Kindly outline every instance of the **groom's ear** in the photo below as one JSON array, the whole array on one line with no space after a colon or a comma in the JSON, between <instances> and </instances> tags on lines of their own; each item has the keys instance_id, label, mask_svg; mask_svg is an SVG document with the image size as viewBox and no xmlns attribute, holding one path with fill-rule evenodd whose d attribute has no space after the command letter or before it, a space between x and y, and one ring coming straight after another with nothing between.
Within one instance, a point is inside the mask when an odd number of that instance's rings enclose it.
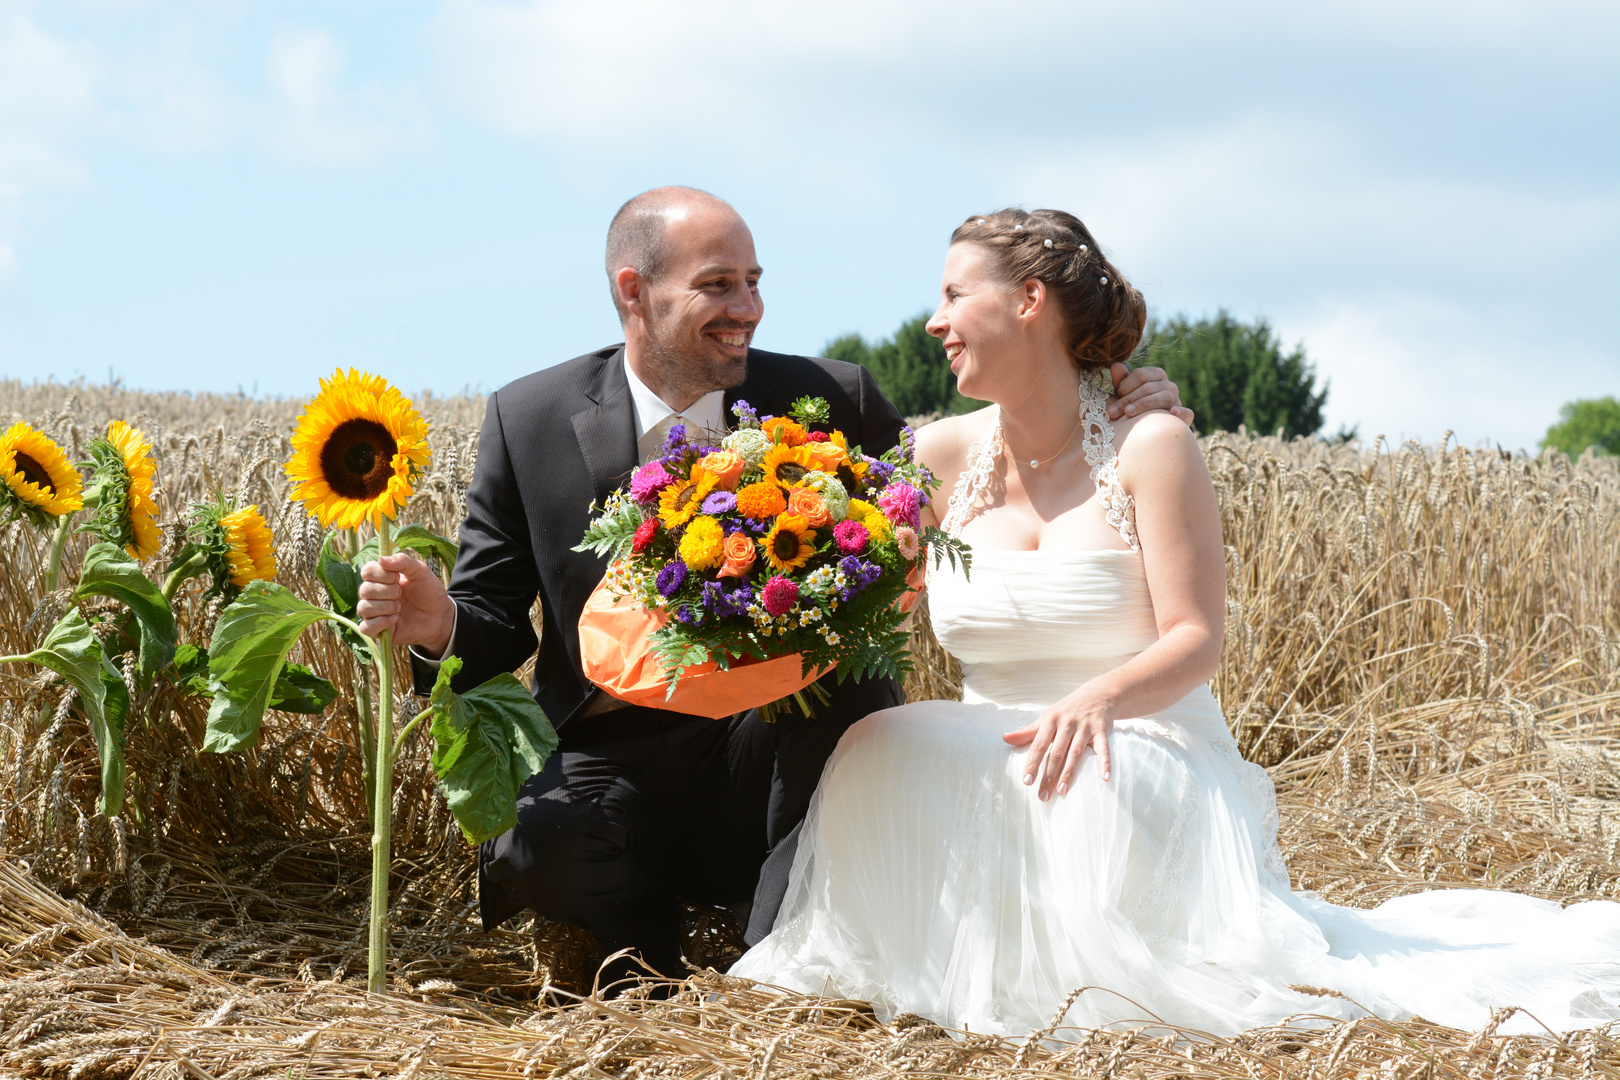
<instances>
[{"instance_id":1,"label":"groom's ear","mask_svg":"<svg viewBox=\"0 0 1620 1080\"><path fill-rule=\"evenodd\" d=\"M644 282L636 268L627 266L619 269L613 276L613 282L619 309L625 316L633 315L644 320L646 315L643 291Z\"/></svg>"}]
</instances>

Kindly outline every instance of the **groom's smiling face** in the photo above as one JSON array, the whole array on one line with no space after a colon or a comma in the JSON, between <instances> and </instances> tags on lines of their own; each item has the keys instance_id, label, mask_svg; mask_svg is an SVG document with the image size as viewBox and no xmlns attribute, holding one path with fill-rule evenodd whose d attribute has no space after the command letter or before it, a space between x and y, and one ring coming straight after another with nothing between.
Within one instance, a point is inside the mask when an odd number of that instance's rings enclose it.
<instances>
[{"instance_id":1,"label":"groom's smiling face","mask_svg":"<svg viewBox=\"0 0 1620 1080\"><path fill-rule=\"evenodd\" d=\"M759 291L760 272L750 231L736 212L723 205L692 205L669 217L666 228L668 261L660 276L645 285L645 325L650 359L666 380L696 394L740 385L746 374L747 349L764 310Z\"/></svg>"}]
</instances>

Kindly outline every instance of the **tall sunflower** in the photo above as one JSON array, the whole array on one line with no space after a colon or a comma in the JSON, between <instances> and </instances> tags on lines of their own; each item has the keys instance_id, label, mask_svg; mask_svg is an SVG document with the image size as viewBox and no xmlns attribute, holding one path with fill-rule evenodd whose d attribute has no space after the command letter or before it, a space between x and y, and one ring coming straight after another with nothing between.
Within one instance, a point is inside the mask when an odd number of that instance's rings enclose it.
<instances>
[{"instance_id":1,"label":"tall sunflower","mask_svg":"<svg viewBox=\"0 0 1620 1080\"><path fill-rule=\"evenodd\" d=\"M0 435L0 507L8 516L25 515L39 527L45 527L51 519L80 510L83 505L81 477L55 442L26 423L17 422Z\"/></svg>"},{"instance_id":2,"label":"tall sunflower","mask_svg":"<svg viewBox=\"0 0 1620 1080\"><path fill-rule=\"evenodd\" d=\"M783 514L778 516L771 529L761 541L766 558L772 567L782 574L788 574L807 563L815 552L814 536L815 531L803 517L791 514Z\"/></svg>"},{"instance_id":3,"label":"tall sunflower","mask_svg":"<svg viewBox=\"0 0 1620 1080\"><path fill-rule=\"evenodd\" d=\"M322 392L307 405L291 441L295 452L285 471L295 483L294 494L327 527L355 529L368 520L378 527L384 518L392 520L412 495L414 482L429 463L428 426L409 401L382 377L351 370L321 380Z\"/></svg>"},{"instance_id":4,"label":"tall sunflower","mask_svg":"<svg viewBox=\"0 0 1620 1080\"><path fill-rule=\"evenodd\" d=\"M157 553L161 539L156 520L157 508L154 497L155 464L150 453L151 447L143 432L117 419L109 425L106 437L93 441L88 448L93 469L87 501L95 507L95 517L86 529L123 548L137 561L144 561Z\"/></svg>"}]
</instances>

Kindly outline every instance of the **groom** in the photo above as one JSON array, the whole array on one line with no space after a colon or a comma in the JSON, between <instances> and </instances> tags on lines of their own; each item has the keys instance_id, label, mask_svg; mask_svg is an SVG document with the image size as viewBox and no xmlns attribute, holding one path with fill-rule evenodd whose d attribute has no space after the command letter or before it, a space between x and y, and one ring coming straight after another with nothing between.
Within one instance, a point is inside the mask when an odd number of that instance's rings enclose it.
<instances>
[{"instance_id":1,"label":"groom","mask_svg":"<svg viewBox=\"0 0 1620 1080\"><path fill-rule=\"evenodd\" d=\"M410 554L389 556L364 567L359 610L363 631L411 645L417 693L429 690L440 658L453 653L464 661L454 685L461 691L523 664L538 644L529 613L538 596L542 621L532 693L559 730L560 747L519 792L517 826L479 848L479 899L486 930L526 908L591 930L606 954L629 948L664 976L681 977L680 902L751 908L746 937L751 944L768 932L785 889L797 832L826 760L845 729L865 714L903 702L901 688L891 680L822 681L832 699L812 717L789 716L769 724L751 712L716 721L619 702L588 683L581 671L577 625L585 600L603 575L604 559L572 550L584 533L591 506L622 484L637 464L657 456L672 425L721 431L734 402L745 399L762 415L788 413L792 400L808 394L828 400L833 425L874 456L896 444L903 421L864 367L749 348L763 310L752 233L730 205L699 190L670 186L641 194L621 207L608 230L606 270L626 341L520 378L489 396L451 590ZM1120 393L1140 409L1177 407L1176 390L1158 369L1144 367L1121 382ZM623 958L601 973L605 984L641 971Z\"/></svg>"}]
</instances>

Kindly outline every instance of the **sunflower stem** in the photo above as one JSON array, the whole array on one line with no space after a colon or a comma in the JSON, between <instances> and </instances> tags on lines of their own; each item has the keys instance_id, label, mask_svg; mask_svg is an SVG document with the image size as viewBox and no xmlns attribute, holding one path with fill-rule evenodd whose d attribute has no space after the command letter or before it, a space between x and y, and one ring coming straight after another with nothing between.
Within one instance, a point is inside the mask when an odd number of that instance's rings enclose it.
<instances>
[{"instance_id":1,"label":"sunflower stem","mask_svg":"<svg viewBox=\"0 0 1620 1080\"><path fill-rule=\"evenodd\" d=\"M65 513L58 517L50 549L45 581L47 594L55 592L58 586L62 559L67 540L71 532L71 514Z\"/></svg>"},{"instance_id":2,"label":"sunflower stem","mask_svg":"<svg viewBox=\"0 0 1620 1080\"><path fill-rule=\"evenodd\" d=\"M375 717L373 713L370 680L370 666L357 658L355 660L356 719L357 733L360 747L366 811L369 822L373 815L375 798L376 754L376 736Z\"/></svg>"},{"instance_id":3,"label":"sunflower stem","mask_svg":"<svg viewBox=\"0 0 1620 1080\"><path fill-rule=\"evenodd\" d=\"M375 789L373 806L372 879L368 959L368 991L380 994L385 991L387 948L386 924L391 856L391 818L392 772L395 743L393 727L393 664L391 632L385 630L379 635L377 654L379 678ZM379 554L385 556L393 554L393 537L388 519L378 515Z\"/></svg>"},{"instance_id":4,"label":"sunflower stem","mask_svg":"<svg viewBox=\"0 0 1620 1080\"><path fill-rule=\"evenodd\" d=\"M198 552L169 575L162 588L162 595L172 609L173 599L179 588L185 581L200 574L206 565L209 556L207 552Z\"/></svg>"}]
</instances>

